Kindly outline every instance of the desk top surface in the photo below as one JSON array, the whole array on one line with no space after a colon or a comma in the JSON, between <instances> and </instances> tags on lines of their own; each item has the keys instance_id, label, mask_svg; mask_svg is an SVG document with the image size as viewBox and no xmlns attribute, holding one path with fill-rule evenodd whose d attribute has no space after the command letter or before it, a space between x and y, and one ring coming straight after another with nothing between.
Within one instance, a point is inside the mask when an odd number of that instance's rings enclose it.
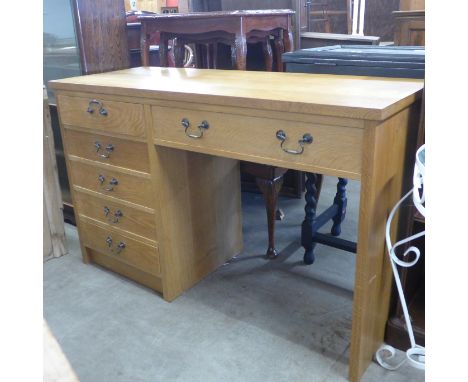
<instances>
[{"instance_id":1,"label":"desk top surface","mask_svg":"<svg viewBox=\"0 0 468 382\"><path fill-rule=\"evenodd\" d=\"M292 9L273 9L271 10L245 10L223 11L202 12L180 13L170 13L148 14L143 14L137 16L138 21L148 21L162 19L188 19L186 18L194 19L203 18L236 17L255 17L270 16L287 15L291 15L295 13Z\"/></svg>"},{"instance_id":2,"label":"desk top surface","mask_svg":"<svg viewBox=\"0 0 468 382\"><path fill-rule=\"evenodd\" d=\"M201 69L179 68L141 67L111 72L70 78L48 82L50 87L56 90L81 91L116 95L221 105L258 109L374 120L383 120L401 110L421 97L424 80L315 74Z\"/></svg>"}]
</instances>

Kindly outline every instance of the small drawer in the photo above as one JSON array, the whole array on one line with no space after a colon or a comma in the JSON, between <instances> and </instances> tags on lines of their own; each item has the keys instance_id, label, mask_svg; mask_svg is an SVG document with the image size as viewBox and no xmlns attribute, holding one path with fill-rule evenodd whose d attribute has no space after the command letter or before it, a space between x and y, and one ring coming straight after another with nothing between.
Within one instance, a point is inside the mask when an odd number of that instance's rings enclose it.
<instances>
[{"instance_id":1,"label":"small drawer","mask_svg":"<svg viewBox=\"0 0 468 382\"><path fill-rule=\"evenodd\" d=\"M117 166L147 173L150 172L148 155L146 143L120 139L118 138L90 133L85 133L65 128L64 131L68 154Z\"/></svg>"},{"instance_id":2,"label":"small drawer","mask_svg":"<svg viewBox=\"0 0 468 382\"><path fill-rule=\"evenodd\" d=\"M153 208L154 202L151 179L111 170L69 159L69 163L71 171L71 178L74 185L82 187L89 190L137 204Z\"/></svg>"},{"instance_id":3,"label":"small drawer","mask_svg":"<svg viewBox=\"0 0 468 382\"><path fill-rule=\"evenodd\" d=\"M155 241L157 240L156 231L155 218L154 214L124 205L117 202L110 202L102 198L96 197L79 192L75 192L75 202L78 214L91 218L143 237Z\"/></svg>"},{"instance_id":4,"label":"small drawer","mask_svg":"<svg viewBox=\"0 0 468 382\"><path fill-rule=\"evenodd\" d=\"M117 101L111 101L91 94L88 98L60 95L58 97L58 105L61 121L63 125L70 125L99 130L105 132L109 132L138 137L145 137L145 132L143 120L143 106L140 104L136 104Z\"/></svg>"},{"instance_id":5,"label":"small drawer","mask_svg":"<svg viewBox=\"0 0 468 382\"><path fill-rule=\"evenodd\" d=\"M113 258L149 273L156 275L160 274L159 252L157 248L133 239L129 237L87 222L81 220L80 231L82 241L85 246L102 253L113 257Z\"/></svg>"},{"instance_id":6,"label":"small drawer","mask_svg":"<svg viewBox=\"0 0 468 382\"><path fill-rule=\"evenodd\" d=\"M272 119L224 113L157 106L152 107L154 138L156 144L215 155L227 156L238 159L296 169L359 179L361 170L361 156L363 129L296 121Z\"/></svg>"}]
</instances>

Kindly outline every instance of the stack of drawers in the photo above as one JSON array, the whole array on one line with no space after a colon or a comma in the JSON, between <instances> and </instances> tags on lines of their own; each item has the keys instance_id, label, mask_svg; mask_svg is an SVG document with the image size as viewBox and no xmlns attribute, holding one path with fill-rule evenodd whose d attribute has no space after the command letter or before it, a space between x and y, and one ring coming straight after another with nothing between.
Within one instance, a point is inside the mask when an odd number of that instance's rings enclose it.
<instances>
[{"instance_id":1,"label":"stack of drawers","mask_svg":"<svg viewBox=\"0 0 468 382\"><path fill-rule=\"evenodd\" d=\"M85 261L95 262L162 292L161 274L154 205L155 205L144 122L143 105L87 96L61 95L58 100L60 110L61 126L77 221Z\"/></svg>"}]
</instances>

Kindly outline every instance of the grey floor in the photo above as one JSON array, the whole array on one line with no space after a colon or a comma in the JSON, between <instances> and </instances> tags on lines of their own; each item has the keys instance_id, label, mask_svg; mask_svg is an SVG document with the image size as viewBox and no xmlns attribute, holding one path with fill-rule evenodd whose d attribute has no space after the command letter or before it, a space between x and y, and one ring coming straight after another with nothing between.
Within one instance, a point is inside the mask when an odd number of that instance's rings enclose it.
<instances>
[{"instance_id":1,"label":"grey floor","mask_svg":"<svg viewBox=\"0 0 468 382\"><path fill-rule=\"evenodd\" d=\"M240 255L216 271L171 303L167 303L155 292L97 266L82 264L76 228L66 225L69 254L44 263L44 316L81 382L139 382L172 381L196 382L305 381L309 382L346 381L351 324L355 255L318 245L315 264L306 267L301 261L303 252L300 246L300 227L303 217L303 200L281 198L280 206L286 214L285 219L277 224L277 247L281 252L279 260L267 261L263 256L267 243L266 220L261 195L243 194L244 250ZM363 377L362 382L377 381L424 381L424 372L405 365L397 371L389 372L373 362ZM348 214L343 226L343 238L356 240L359 183L350 181ZM333 200L336 180L326 177L318 210L322 210Z\"/></svg>"}]
</instances>

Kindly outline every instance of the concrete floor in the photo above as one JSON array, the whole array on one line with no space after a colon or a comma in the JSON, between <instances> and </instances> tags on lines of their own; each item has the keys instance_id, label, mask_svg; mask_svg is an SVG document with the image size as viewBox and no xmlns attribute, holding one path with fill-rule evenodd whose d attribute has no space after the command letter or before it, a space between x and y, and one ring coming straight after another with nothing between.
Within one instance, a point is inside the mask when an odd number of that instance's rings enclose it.
<instances>
[{"instance_id":1,"label":"concrete floor","mask_svg":"<svg viewBox=\"0 0 468 382\"><path fill-rule=\"evenodd\" d=\"M355 255L318 245L315 264L306 267L301 261L303 252L300 246L300 227L303 217L303 200L281 198L280 206L286 214L285 219L277 224L277 247L281 252L279 259L270 262L263 258L267 242L266 219L261 195L243 194L244 249L242 253L171 303L166 302L154 292L102 268L83 264L75 227L66 225L69 255L47 261L44 265L44 316L81 382L153 382L157 381L210 382L305 381L309 382L346 381L351 324ZM424 381L424 373L405 364L399 371L389 372L373 362L363 377L362 382ZM348 215L343 225L343 238L356 240L359 182L350 182ZM326 177L318 210L323 210L334 198L336 180Z\"/></svg>"}]
</instances>

